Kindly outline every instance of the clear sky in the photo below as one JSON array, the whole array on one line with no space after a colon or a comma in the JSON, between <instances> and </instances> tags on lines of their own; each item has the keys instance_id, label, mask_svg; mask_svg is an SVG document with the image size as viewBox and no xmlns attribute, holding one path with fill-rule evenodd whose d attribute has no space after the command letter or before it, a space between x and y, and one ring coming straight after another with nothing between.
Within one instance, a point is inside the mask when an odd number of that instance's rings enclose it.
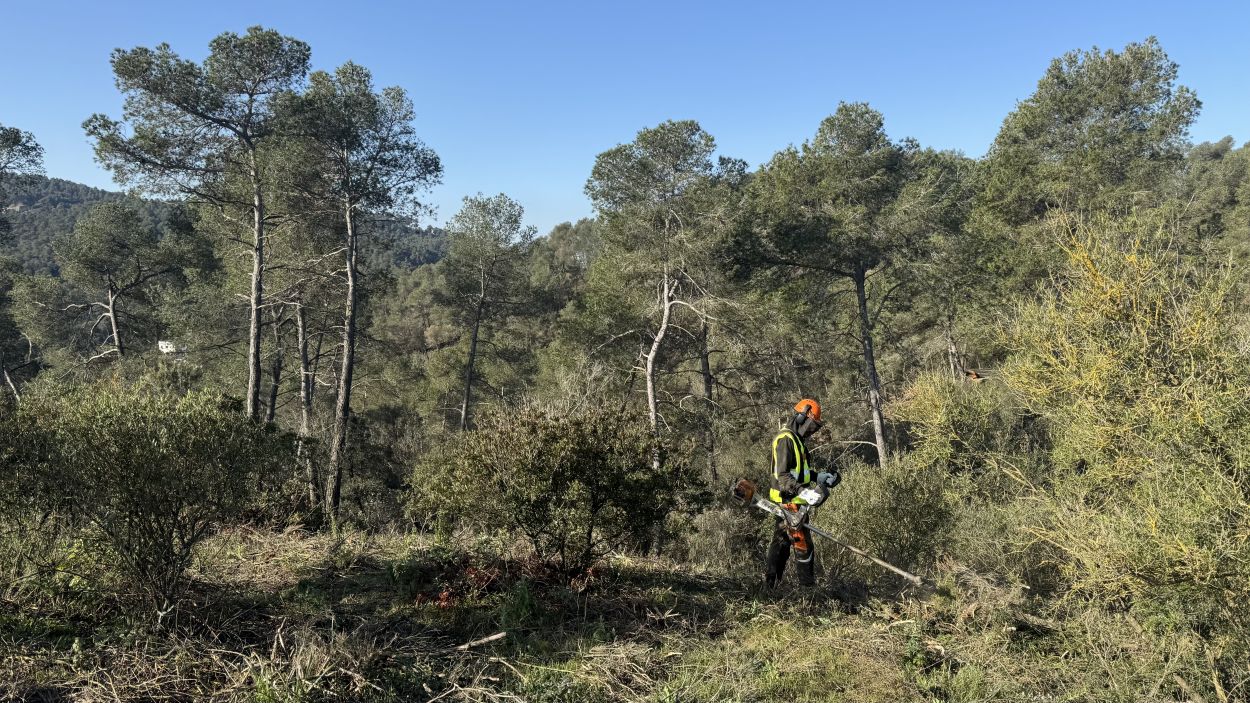
<instances>
[{"instance_id":1,"label":"clear sky","mask_svg":"<svg viewBox=\"0 0 1250 703\"><path fill-rule=\"evenodd\" d=\"M33 131L45 148L48 175L113 189L109 175L96 165L80 125L93 111L119 116L120 103L108 62L110 50L166 42L187 58L202 59L212 36L261 24L310 43L316 69L331 69L349 59L371 68L378 84L407 88L417 106L419 131L445 162L445 181L428 195L439 224L454 214L465 194L505 192L527 208L527 221L542 231L592 212L582 190L596 154L665 119L697 119L717 140L721 152L758 165L783 146L804 141L840 101L867 101L883 112L892 137L915 136L923 145L983 155L1005 115L1032 90L1050 60L1073 48L1116 48L1155 34L1180 68L1180 82L1195 89L1205 106L1192 134L1198 141L1233 135L1239 142L1250 139L1250 3L1074 2L748 2L733 1L417 2L234 0L135 2L5 0L0 16L0 123Z\"/></svg>"}]
</instances>

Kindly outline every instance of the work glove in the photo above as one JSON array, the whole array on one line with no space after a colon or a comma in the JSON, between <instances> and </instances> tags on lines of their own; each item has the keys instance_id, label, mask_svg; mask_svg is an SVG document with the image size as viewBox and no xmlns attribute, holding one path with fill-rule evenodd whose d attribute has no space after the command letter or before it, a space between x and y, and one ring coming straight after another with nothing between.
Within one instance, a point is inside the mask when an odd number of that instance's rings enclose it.
<instances>
[{"instance_id":1,"label":"work glove","mask_svg":"<svg viewBox=\"0 0 1250 703\"><path fill-rule=\"evenodd\" d=\"M809 507L814 508L822 504L829 497L829 489L822 484L818 483L814 483L803 488L796 498L802 500Z\"/></svg>"},{"instance_id":2,"label":"work glove","mask_svg":"<svg viewBox=\"0 0 1250 703\"><path fill-rule=\"evenodd\" d=\"M837 486L841 480L841 474L836 470L820 472L817 476L817 483L827 489L831 489Z\"/></svg>"}]
</instances>

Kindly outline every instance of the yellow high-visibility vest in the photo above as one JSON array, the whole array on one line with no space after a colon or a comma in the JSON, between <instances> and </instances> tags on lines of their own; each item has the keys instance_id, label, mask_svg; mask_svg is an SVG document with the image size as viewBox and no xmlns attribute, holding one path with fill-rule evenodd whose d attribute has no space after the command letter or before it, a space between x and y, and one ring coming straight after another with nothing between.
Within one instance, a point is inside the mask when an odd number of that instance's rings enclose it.
<instances>
[{"instance_id":1,"label":"yellow high-visibility vest","mask_svg":"<svg viewBox=\"0 0 1250 703\"><path fill-rule=\"evenodd\" d=\"M773 477L777 475L778 460L777 450L780 440L787 437L791 439L795 458L795 468L789 472L799 484L806 485L812 481L812 477L806 449L802 442L794 432L787 429L779 433L775 438L772 444L773 468ZM770 500L779 503L786 502L777 488L770 488ZM799 504L806 504L807 500L795 496L789 502Z\"/></svg>"}]
</instances>

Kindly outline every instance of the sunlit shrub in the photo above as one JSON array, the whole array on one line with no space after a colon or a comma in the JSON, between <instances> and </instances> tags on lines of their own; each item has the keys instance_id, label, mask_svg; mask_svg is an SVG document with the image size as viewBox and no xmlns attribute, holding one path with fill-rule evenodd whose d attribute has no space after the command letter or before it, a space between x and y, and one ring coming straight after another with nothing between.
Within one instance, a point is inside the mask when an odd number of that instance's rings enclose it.
<instances>
[{"instance_id":1,"label":"sunlit shrub","mask_svg":"<svg viewBox=\"0 0 1250 703\"><path fill-rule=\"evenodd\" d=\"M1107 243L1124 239L1059 221L1069 228L1068 265L1057 281L1057 294L1021 310L1007 336L1012 354L1001 375L1024 407L1044 417L1050 428L1052 474L1032 492L1040 509L1030 534L1063 552L1062 566L1074 594L1142 612L1167 612L1172 622L1207 638L1214 668L1225 671L1245 650L1247 626L1243 607L1250 593L1250 406L1247 332L1238 284L1243 272L1206 261L1190 264L1165 241L1146 240L1117 248Z\"/></svg>"},{"instance_id":2,"label":"sunlit shrub","mask_svg":"<svg viewBox=\"0 0 1250 703\"><path fill-rule=\"evenodd\" d=\"M832 493L825 505L817 509L815 524L828 529L851 544L904 568L914 568L931 564L946 542L953 522L952 506L944 490L945 475L912 462L904 456L894 458L881 467L856 463L845 470L843 481ZM820 558L839 579L861 578L869 580L893 577L875 565L824 543L818 543L818 549L825 554Z\"/></svg>"},{"instance_id":3,"label":"sunlit shrub","mask_svg":"<svg viewBox=\"0 0 1250 703\"><path fill-rule=\"evenodd\" d=\"M611 549L651 544L666 515L680 502L687 487L680 477L686 466L681 455L660 444L660 464L652 466L657 444L647 426L602 409L576 414L549 414L533 409L507 414L500 412L479 418L479 430L451 435L431 452L414 473L412 511L414 517L447 525L465 525L487 530L511 529L526 538L539 557L568 573L584 569Z\"/></svg>"},{"instance_id":4,"label":"sunlit shrub","mask_svg":"<svg viewBox=\"0 0 1250 703\"><path fill-rule=\"evenodd\" d=\"M292 461L289 444L283 436L250 422L208 392L171 397L142 387L102 384L98 387L65 388L28 396L0 433L0 453L13 473L7 478L28 497L26 509L52 515L51 519L82 528L84 538L96 540L124 579L124 586L142 594L154 609L168 608L178 596L194 547L219 525L240 517L262 481Z\"/></svg>"},{"instance_id":5,"label":"sunlit shrub","mask_svg":"<svg viewBox=\"0 0 1250 703\"><path fill-rule=\"evenodd\" d=\"M913 442L906 462L946 476L942 486L954 514L948 540L941 546L940 553L980 572L1023 583L1038 592L1052 592L1063 585L1055 566L1062 557L1060 550L1036 537L1029 528L1038 523L1039 505L1035 493L1046 482L1050 469L1050 427L1042 417L1023 408L1009 388L997 377L977 382L956 380L944 373L925 373L916 378L889 407L892 418L905 423Z\"/></svg>"}]
</instances>

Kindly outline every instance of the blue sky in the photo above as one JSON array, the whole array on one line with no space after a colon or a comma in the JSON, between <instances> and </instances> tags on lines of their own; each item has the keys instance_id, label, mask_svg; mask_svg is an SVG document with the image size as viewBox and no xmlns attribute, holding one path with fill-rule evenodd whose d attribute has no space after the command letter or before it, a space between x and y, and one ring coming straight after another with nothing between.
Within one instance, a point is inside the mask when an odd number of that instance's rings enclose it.
<instances>
[{"instance_id":1,"label":"blue sky","mask_svg":"<svg viewBox=\"0 0 1250 703\"><path fill-rule=\"evenodd\" d=\"M883 112L893 137L913 136L926 145L981 156L1014 104L1031 93L1049 60L1073 48L1116 48L1154 34L1181 68L1180 81L1196 90L1205 107L1192 133L1198 141L1233 135L1239 142L1250 139L1250 3L1076 2L993 3L917 2L594 2L338 2L269 0L190 2L7 2L0 24L0 123L33 131L47 150L47 174L113 189L109 175L95 165L80 124L92 112L121 113L107 58L112 49L167 42L185 57L202 59L212 36L261 23L311 44L314 68L331 69L349 59L371 68L378 84L407 88L417 106L419 132L444 160L445 181L428 195L440 223L454 214L465 194L505 192L527 208L527 221L542 231L592 212L581 190L596 154L665 119L697 119L717 140L721 152L758 165L783 146L804 141L840 101L867 101Z\"/></svg>"}]
</instances>

